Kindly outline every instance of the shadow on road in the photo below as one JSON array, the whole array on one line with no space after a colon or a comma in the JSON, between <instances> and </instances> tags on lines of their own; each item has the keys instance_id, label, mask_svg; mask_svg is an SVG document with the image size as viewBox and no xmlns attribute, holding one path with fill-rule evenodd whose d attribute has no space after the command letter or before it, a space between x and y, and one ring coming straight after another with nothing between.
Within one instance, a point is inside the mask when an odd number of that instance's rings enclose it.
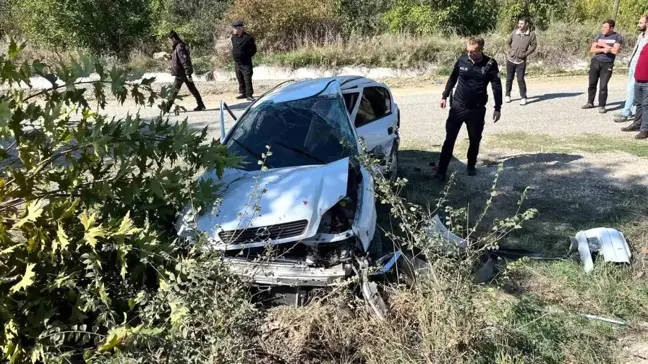
<instances>
[{"instance_id":1,"label":"shadow on road","mask_svg":"<svg viewBox=\"0 0 648 364\"><path fill-rule=\"evenodd\" d=\"M484 229L491 229L488 223L498 219L513 217L518 207L517 203L524 190L528 187L528 197L522 208L536 208L539 212L537 218L527 223L525 228L510 235L502 244L541 252L550 255L562 255L568 247L570 237L580 230L598 227L608 227L622 230L646 221L648 206L634 196L644 196L648 193L647 178L640 176L622 178L614 176L618 169L613 162L592 164L585 157L577 153L524 153L487 158L480 157L477 177L466 176L464 163L454 158L451 162L449 172L455 171L455 184L450 191L449 204L457 208L466 207L472 220L481 213L490 194L490 190L499 165L504 164L498 183L498 194L485 220ZM438 160L439 153L417 150L401 150L399 154L400 169L399 175L410 181L402 194L409 200L423 206L434 207L445 185L432 179L434 172L429 162ZM633 231L626 231L631 239Z\"/></svg>"},{"instance_id":2,"label":"shadow on road","mask_svg":"<svg viewBox=\"0 0 648 364\"><path fill-rule=\"evenodd\" d=\"M565 98L569 98L579 96L583 94L583 92L575 92L571 93L551 93L537 96L529 97L527 100L527 104L530 104L545 101L556 99Z\"/></svg>"},{"instance_id":3,"label":"shadow on road","mask_svg":"<svg viewBox=\"0 0 648 364\"><path fill-rule=\"evenodd\" d=\"M608 112L613 111L621 110L624 106L625 105L625 101L617 101L619 102L609 103L606 106L606 108Z\"/></svg>"}]
</instances>

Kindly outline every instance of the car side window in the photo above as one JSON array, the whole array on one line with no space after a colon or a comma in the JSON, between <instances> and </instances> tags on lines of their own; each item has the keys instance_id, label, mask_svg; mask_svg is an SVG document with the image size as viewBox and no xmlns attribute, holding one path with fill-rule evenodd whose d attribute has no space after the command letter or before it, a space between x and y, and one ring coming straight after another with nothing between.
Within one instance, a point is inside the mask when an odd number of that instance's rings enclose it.
<instances>
[{"instance_id":1,"label":"car side window","mask_svg":"<svg viewBox=\"0 0 648 364\"><path fill-rule=\"evenodd\" d=\"M356 92L354 93L347 93L343 95L347 110L349 114L351 114L357 101L359 95L360 94Z\"/></svg>"},{"instance_id":2,"label":"car side window","mask_svg":"<svg viewBox=\"0 0 648 364\"><path fill-rule=\"evenodd\" d=\"M368 124L376 120L383 118L391 113L391 100L388 91L382 87L368 87L363 90L363 93L359 108L355 120L355 127L357 128Z\"/></svg>"}]
</instances>

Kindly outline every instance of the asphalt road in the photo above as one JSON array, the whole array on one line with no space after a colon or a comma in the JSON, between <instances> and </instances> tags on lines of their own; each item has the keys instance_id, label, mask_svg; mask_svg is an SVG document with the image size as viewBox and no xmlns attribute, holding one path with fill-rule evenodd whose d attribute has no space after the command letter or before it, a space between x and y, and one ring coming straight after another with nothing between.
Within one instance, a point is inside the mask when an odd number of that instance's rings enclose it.
<instances>
[{"instance_id":1,"label":"asphalt road","mask_svg":"<svg viewBox=\"0 0 648 364\"><path fill-rule=\"evenodd\" d=\"M492 111L492 95L490 98L485 135L516 132L521 132L540 135L544 134L556 137L567 137L580 135L584 133L615 136L628 135L619 131L622 125L612 122L613 114L621 109L625 98L626 75L617 74L613 76L609 86L608 114L599 114L597 109L581 110L580 106L586 102L587 84L586 77L543 79L531 79L527 81L529 92L528 104L524 106L519 105L517 85L513 88L513 102L502 107L502 120L495 124L491 123ZM439 102L443 85L430 84L426 86L407 88L394 88L392 91L402 113L401 137L405 146L411 142L417 144L429 142L436 145L442 142L444 137L444 123L448 111L440 109ZM204 95L208 110L201 112L185 112L170 119L187 119L192 126L198 128L209 126L211 135L216 136L220 135L219 126L220 111L219 106L221 100L225 100L239 115L249 103L236 100L234 94ZM108 114L122 116L139 111L143 117L154 117L160 112L155 108L137 108L130 102L122 106L110 104L107 109ZM193 99L189 94L178 103L191 110L196 106ZM464 129L459 138L468 137ZM233 120L228 117L228 128ZM188 93L185 89L181 94Z\"/></svg>"}]
</instances>

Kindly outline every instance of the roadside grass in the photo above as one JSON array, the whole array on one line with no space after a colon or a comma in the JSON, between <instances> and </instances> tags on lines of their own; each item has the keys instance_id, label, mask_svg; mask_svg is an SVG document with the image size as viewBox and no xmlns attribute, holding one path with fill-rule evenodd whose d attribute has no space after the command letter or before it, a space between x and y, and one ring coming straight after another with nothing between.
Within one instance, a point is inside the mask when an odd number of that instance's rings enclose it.
<instances>
[{"instance_id":1,"label":"roadside grass","mask_svg":"<svg viewBox=\"0 0 648 364\"><path fill-rule=\"evenodd\" d=\"M591 134L587 134L569 138L558 138L547 135L530 134L522 132L516 132L512 133L504 133L488 137L493 139L493 143L508 149L515 149L527 152L547 152L547 151L559 153L581 152L594 153L620 152L627 153L640 157L648 157L648 148L645 141L639 141L629 137L614 137Z\"/></svg>"},{"instance_id":2,"label":"roadside grass","mask_svg":"<svg viewBox=\"0 0 648 364\"><path fill-rule=\"evenodd\" d=\"M592 165L589 171L572 170L566 167L562 175L551 177L542 160L548 155L568 165L570 160L577 160L578 152L597 153L627 153L644 158L648 157L646 145L627 138L617 138L589 135L563 140L544 135L533 136L523 133L490 135L488 141L504 149L524 152L528 165L506 167L501 177L498 201L487 218L491 220L508 216L520 192L527 186L532 186L526 206L539 209L538 217L505 239L501 246L525 249L562 259L553 261L538 261L526 259L508 263L507 274L484 289L492 293L488 318L502 333L502 340L495 347L491 362L504 363L536 362L613 363L628 359L620 341L630 335L646 341L635 333L648 322L648 206L643 198L648 190L646 186L630 183L624 188L612 185L605 169ZM594 273L586 274L578 258L567 256L571 238L578 231L595 227L610 227L621 231L628 238L633 254L631 267L626 267L596 262ZM442 193L443 185L432 181L432 169L427 164L438 159L439 148L416 143L402 145L401 174L410 182L404 194L415 203L430 205ZM461 167L456 167L458 178L449 199L453 206L466 207L473 212L482 208L488 192L487 184L496 166L486 166L481 169L483 176L473 180L464 176ZM628 326L624 327L580 317L579 312L627 321ZM456 146L455 155L464 155L468 144L461 140Z\"/></svg>"}]
</instances>

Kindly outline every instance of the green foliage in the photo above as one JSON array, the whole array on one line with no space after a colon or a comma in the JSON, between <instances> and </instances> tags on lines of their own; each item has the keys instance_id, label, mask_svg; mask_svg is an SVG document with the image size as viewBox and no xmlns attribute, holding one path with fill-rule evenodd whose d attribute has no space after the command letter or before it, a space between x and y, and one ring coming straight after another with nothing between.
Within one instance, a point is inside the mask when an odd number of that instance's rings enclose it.
<instances>
[{"instance_id":1,"label":"green foliage","mask_svg":"<svg viewBox=\"0 0 648 364\"><path fill-rule=\"evenodd\" d=\"M206 128L198 135L185 122L172 124L161 116L147 122L134 115L119 120L101 114L110 95L122 103L129 97L139 105L153 105L170 91L165 87L159 94L151 88L152 78L139 81L141 73L103 68L99 62L87 57L66 66L52 67L37 61L23 65L17 62L22 47L12 43L6 55L0 56L0 81L3 87L0 102L0 279L0 345L3 358L16 362L78 359L102 344L103 352L120 343L116 338L137 329L140 305L135 299L138 294L154 293L159 280L174 263L169 255L181 256L175 243L173 225L179 210L190 200L200 209L212 202L218 187L216 180L197 181L196 174L205 169L221 170L235 162L216 141L206 141ZM37 75L51 81L52 88L36 92L18 87L20 82L30 85L30 77ZM78 81L95 73L93 81ZM97 105L88 102L91 93Z\"/></svg>"},{"instance_id":2,"label":"green foliage","mask_svg":"<svg viewBox=\"0 0 648 364\"><path fill-rule=\"evenodd\" d=\"M510 31L515 28L520 17L524 16L529 17L535 29L545 30L553 20L566 19L567 14L570 13L569 2L562 0L540 0L536 1L518 0L501 0L499 6L498 25L502 31Z\"/></svg>"},{"instance_id":3,"label":"green foliage","mask_svg":"<svg viewBox=\"0 0 648 364\"><path fill-rule=\"evenodd\" d=\"M494 28L497 17L497 8L494 0L472 0L450 1L416 0L397 0L393 8L383 17L391 32L404 32L418 34L428 34L438 32L453 32L464 35L472 35L481 33Z\"/></svg>"},{"instance_id":4,"label":"green foliage","mask_svg":"<svg viewBox=\"0 0 648 364\"><path fill-rule=\"evenodd\" d=\"M317 42L323 39L329 34L337 34L340 28L340 23L338 17L338 4L336 0L325 0L313 2L298 0L236 0L225 17L228 21L236 19L243 19L251 33L268 48L284 50L293 48L302 37L310 42Z\"/></svg>"},{"instance_id":5,"label":"green foliage","mask_svg":"<svg viewBox=\"0 0 648 364\"><path fill-rule=\"evenodd\" d=\"M166 35L171 30L175 30L187 42L195 49L199 50L211 49L220 33L220 29L217 28L224 14L228 8L231 2L230 0L194 0L190 1L180 0L150 0L154 21L154 31L157 38L162 39L166 41Z\"/></svg>"},{"instance_id":6,"label":"green foliage","mask_svg":"<svg viewBox=\"0 0 648 364\"><path fill-rule=\"evenodd\" d=\"M112 341L107 341L111 345L123 342L116 353L97 354L94 361L99 363L253 363L255 342L251 339L257 335L260 324L260 314L251 302L246 286L231 275L217 256L211 255L200 256L196 255L176 261L174 268L167 271L161 279L162 287L153 295L141 294L135 298L135 304L142 307L140 311L140 324L137 329L116 331L113 335Z\"/></svg>"},{"instance_id":7,"label":"green foliage","mask_svg":"<svg viewBox=\"0 0 648 364\"><path fill-rule=\"evenodd\" d=\"M349 0L340 0L340 15L344 29L346 34L361 34L374 35L379 34L387 30L386 25L382 18L393 6L394 0L367 0L363 1Z\"/></svg>"},{"instance_id":8,"label":"green foliage","mask_svg":"<svg viewBox=\"0 0 648 364\"><path fill-rule=\"evenodd\" d=\"M109 54L125 57L133 46L147 40L150 35L151 19L148 0L76 0L63 2L55 0L9 0L14 13L14 18L20 28L29 40L58 48L77 48L86 49L97 55Z\"/></svg>"}]
</instances>

